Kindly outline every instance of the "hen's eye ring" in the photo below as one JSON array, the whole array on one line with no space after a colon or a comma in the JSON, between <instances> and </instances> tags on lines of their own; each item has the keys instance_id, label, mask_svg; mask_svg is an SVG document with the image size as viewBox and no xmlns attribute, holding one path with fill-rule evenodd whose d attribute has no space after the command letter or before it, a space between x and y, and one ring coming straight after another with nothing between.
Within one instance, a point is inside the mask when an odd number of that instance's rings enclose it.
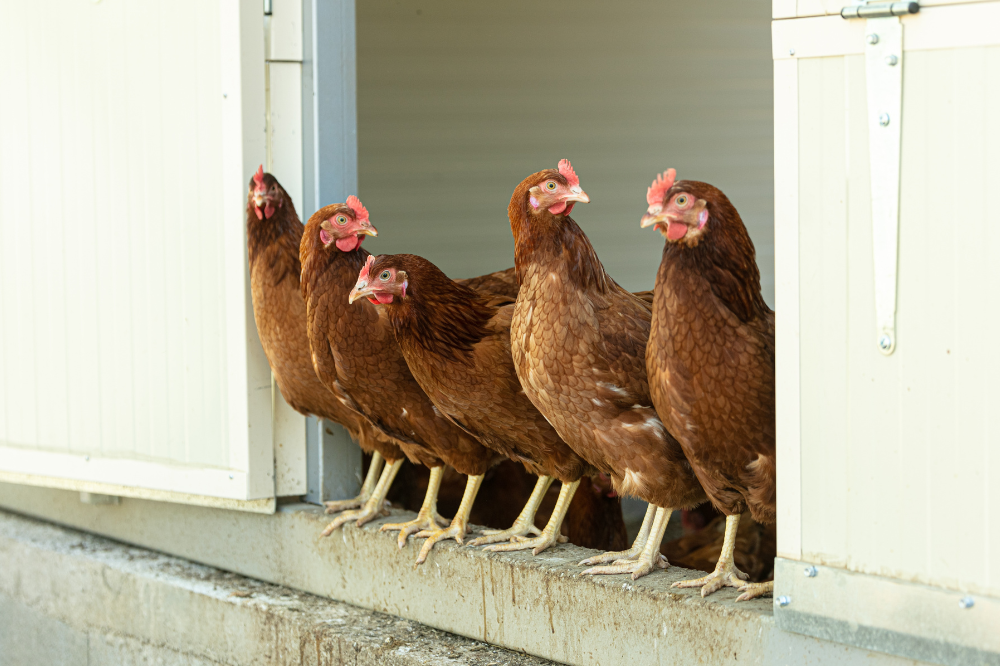
<instances>
[{"instance_id":1,"label":"hen's eye ring","mask_svg":"<svg viewBox=\"0 0 1000 666\"><path fill-rule=\"evenodd\" d=\"M545 186L549 191L553 191L555 190L557 186L555 182L553 181L548 181Z\"/></svg>"},{"instance_id":2,"label":"hen's eye ring","mask_svg":"<svg viewBox=\"0 0 1000 666\"><path fill-rule=\"evenodd\" d=\"M676 200L676 204L679 206L685 206L688 202L688 198L687 196L682 194L682 195L678 196Z\"/></svg>"},{"instance_id":3,"label":"hen's eye ring","mask_svg":"<svg viewBox=\"0 0 1000 666\"><path fill-rule=\"evenodd\" d=\"M382 281L387 281L390 277L390 273L388 270L384 270L379 276Z\"/></svg>"},{"instance_id":4,"label":"hen's eye ring","mask_svg":"<svg viewBox=\"0 0 1000 666\"><path fill-rule=\"evenodd\" d=\"M347 221L345 216L341 215L336 218L336 221L338 225L342 225L346 224Z\"/></svg>"}]
</instances>

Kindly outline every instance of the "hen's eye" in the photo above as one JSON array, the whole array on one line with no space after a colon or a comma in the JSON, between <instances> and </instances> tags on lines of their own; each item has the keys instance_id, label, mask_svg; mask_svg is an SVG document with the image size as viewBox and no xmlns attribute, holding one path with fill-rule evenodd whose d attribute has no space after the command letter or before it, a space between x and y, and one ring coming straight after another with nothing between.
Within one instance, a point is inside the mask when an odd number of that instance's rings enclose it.
<instances>
[{"instance_id":1,"label":"hen's eye","mask_svg":"<svg viewBox=\"0 0 1000 666\"><path fill-rule=\"evenodd\" d=\"M384 270L379 276L382 281L388 281L390 277L390 273L388 270Z\"/></svg>"},{"instance_id":2,"label":"hen's eye","mask_svg":"<svg viewBox=\"0 0 1000 666\"><path fill-rule=\"evenodd\" d=\"M675 201L676 205L681 206L687 205L688 201L688 196L681 194L683 195L679 195Z\"/></svg>"},{"instance_id":3,"label":"hen's eye","mask_svg":"<svg viewBox=\"0 0 1000 666\"><path fill-rule=\"evenodd\" d=\"M342 215L338 216L337 215L336 221L338 225L345 225L347 221L346 217Z\"/></svg>"},{"instance_id":4,"label":"hen's eye","mask_svg":"<svg viewBox=\"0 0 1000 666\"><path fill-rule=\"evenodd\" d=\"M547 190L552 191L556 190L557 186L557 184L553 181L548 181L545 186Z\"/></svg>"}]
</instances>

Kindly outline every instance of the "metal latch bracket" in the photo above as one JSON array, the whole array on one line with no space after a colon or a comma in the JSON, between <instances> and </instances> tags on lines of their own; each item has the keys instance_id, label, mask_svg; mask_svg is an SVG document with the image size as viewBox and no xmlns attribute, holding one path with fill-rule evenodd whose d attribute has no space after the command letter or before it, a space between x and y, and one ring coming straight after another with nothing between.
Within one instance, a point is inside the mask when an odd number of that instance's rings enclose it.
<instances>
[{"instance_id":1,"label":"metal latch bracket","mask_svg":"<svg viewBox=\"0 0 1000 666\"><path fill-rule=\"evenodd\" d=\"M920 9L916 2L895 2L891 3L872 3L843 8L843 18L866 18L866 45L865 49L870 168L877 347L882 354L889 355L895 350L896 338L895 322L897 282L901 135L903 44L903 28L898 15L914 13Z\"/></svg>"}]
</instances>

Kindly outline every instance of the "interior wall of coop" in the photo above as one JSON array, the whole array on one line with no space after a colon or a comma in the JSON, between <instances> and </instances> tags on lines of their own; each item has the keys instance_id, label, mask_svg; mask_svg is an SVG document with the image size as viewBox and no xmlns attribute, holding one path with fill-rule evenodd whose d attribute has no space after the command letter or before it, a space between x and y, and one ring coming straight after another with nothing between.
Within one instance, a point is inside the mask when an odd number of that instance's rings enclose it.
<instances>
[{"instance_id":1,"label":"interior wall of coop","mask_svg":"<svg viewBox=\"0 0 1000 666\"><path fill-rule=\"evenodd\" d=\"M426 256L455 278L512 266L512 242L506 211L511 192L524 175L570 158L593 202L574 211L574 217L591 239L610 274L628 290L652 289L662 243L639 228L647 185L657 173L674 166L680 177L710 182L724 190L739 209L755 243L765 299L774 306L773 211L773 108L769 2L726 0L711 3L618 1L466 3L459 0L430 0L419 4L372 0L357 4L359 192L381 234L369 247L375 253L409 252Z\"/></svg>"}]
</instances>

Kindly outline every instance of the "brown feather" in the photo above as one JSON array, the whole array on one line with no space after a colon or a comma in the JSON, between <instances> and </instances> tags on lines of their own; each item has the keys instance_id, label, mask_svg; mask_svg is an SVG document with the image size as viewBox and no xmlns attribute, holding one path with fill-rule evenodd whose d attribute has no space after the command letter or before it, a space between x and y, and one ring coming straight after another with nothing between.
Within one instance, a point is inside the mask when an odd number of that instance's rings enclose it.
<instances>
[{"instance_id":1,"label":"brown feather","mask_svg":"<svg viewBox=\"0 0 1000 666\"><path fill-rule=\"evenodd\" d=\"M666 201L683 190L708 203L709 219L696 244L666 242L656 284L652 327L646 361L654 404L670 431L676 436L714 505L728 515L750 511L754 519L767 524L775 519L775 396L774 313L763 302L753 246L738 213L722 192L704 182L680 181L666 194Z\"/></svg>"},{"instance_id":2,"label":"brown feather","mask_svg":"<svg viewBox=\"0 0 1000 666\"><path fill-rule=\"evenodd\" d=\"M313 367L306 327L306 306L300 290L299 245L303 230L291 199L271 174L264 174L264 183L269 189L272 185L277 188L281 203L271 218L259 219L254 211L253 196L254 180L251 181L246 212L249 262L253 308L260 340L281 393L289 405L301 413L314 415L343 425L366 451L377 451L390 462L403 456L396 443L377 431L358 413L347 406L319 380Z\"/></svg>"}]
</instances>

